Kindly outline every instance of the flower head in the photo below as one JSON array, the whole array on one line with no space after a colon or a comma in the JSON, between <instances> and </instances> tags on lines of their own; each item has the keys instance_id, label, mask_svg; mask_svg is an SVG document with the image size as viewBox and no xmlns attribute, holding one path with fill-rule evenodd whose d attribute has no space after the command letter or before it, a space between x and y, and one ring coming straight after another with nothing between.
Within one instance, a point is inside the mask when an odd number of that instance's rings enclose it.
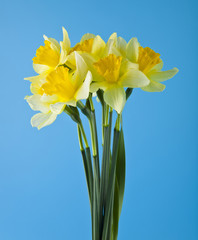
<instances>
[{"instance_id":1,"label":"flower head","mask_svg":"<svg viewBox=\"0 0 198 240\"><path fill-rule=\"evenodd\" d=\"M32 77L25 78L26 80L35 81L40 80L46 77L48 74L59 66L62 65L67 61L69 52L71 48L70 47L70 42L67 31L63 27L63 41L59 44L56 40L52 38L48 38L48 37L44 35L44 46L40 46L37 50L36 52L36 56L32 59L33 61L33 67L34 69L39 75Z\"/></svg>"},{"instance_id":2,"label":"flower head","mask_svg":"<svg viewBox=\"0 0 198 240\"><path fill-rule=\"evenodd\" d=\"M52 123L56 118L58 114L62 113L66 105L75 106L77 101L88 97L90 84L92 80L92 76L86 64L80 55L76 52L74 52L76 65L75 70L70 70L64 66L60 66L55 69L48 74L45 79L41 79L43 80L34 82L33 92L34 94L25 98L29 104L32 109L36 111L42 112L37 114L31 119L31 124L39 129Z\"/></svg>"},{"instance_id":3,"label":"flower head","mask_svg":"<svg viewBox=\"0 0 198 240\"><path fill-rule=\"evenodd\" d=\"M86 53L90 54L97 59L103 56L106 48L106 44L102 38L98 35L96 36L93 34L88 33L84 35L83 36L80 42L78 43L72 48L71 49L70 53L74 52L72 51L77 51L80 53Z\"/></svg>"},{"instance_id":4,"label":"flower head","mask_svg":"<svg viewBox=\"0 0 198 240\"><path fill-rule=\"evenodd\" d=\"M93 63L93 75L95 76L93 80L94 81L91 85L91 91L95 93L98 89L102 89L104 92L104 99L107 104L114 109L120 114L122 111L126 101L126 94L124 88L127 87L134 88L146 86L149 82L142 72L137 69L137 64L131 64L128 60L124 59L120 56L116 56L115 54L111 54Z\"/></svg>"},{"instance_id":5,"label":"flower head","mask_svg":"<svg viewBox=\"0 0 198 240\"><path fill-rule=\"evenodd\" d=\"M138 63L139 69L148 79L150 83L146 86L142 87L142 90L150 92L160 92L164 90L165 89L165 85L160 83L173 77L178 71L177 67L167 71L162 71L163 63L163 62L160 57L160 54L155 52L155 51L148 47L143 48L138 41L137 38L132 38L127 44L126 42L123 38L119 37L118 38L116 33L115 33L111 35L110 39L108 40L112 42L112 43L110 47L110 52L114 53L118 56L122 56L127 58L130 62L134 63Z\"/></svg>"}]
</instances>

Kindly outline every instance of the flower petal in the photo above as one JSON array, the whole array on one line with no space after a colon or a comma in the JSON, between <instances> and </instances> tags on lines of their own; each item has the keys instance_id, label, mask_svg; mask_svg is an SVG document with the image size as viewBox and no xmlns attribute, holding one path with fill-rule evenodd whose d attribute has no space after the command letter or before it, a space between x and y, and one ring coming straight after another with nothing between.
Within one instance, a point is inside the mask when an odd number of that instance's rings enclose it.
<instances>
[{"instance_id":1,"label":"flower petal","mask_svg":"<svg viewBox=\"0 0 198 240\"><path fill-rule=\"evenodd\" d=\"M90 84L92 80L92 75L90 71L88 71L87 75L85 79L85 80L82 85L78 90L75 95L75 97L77 101L83 99L87 99L89 95L90 88Z\"/></svg>"},{"instance_id":2,"label":"flower petal","mask_svg":"<svg viewBox=\"0 0 198 240\"><path fill-rule=\"evenodd\" d=\"M25 80L29 80L30 82L34 82L42 80L48 75L49 71L45 71L47 72L44 72L39 75L31 77L24 78Z\"/></svg>"},{"instance_id":3,"label":"flower petal","mask_svg":"<svg viewBox=\"0 0 198 240\"><path fill-rule=\"evenodd\" d=\"M124 88L120 87L112 87L114 88L107 89L104 93L104 99L107 104L111 107L116 110L119 115L122 111L124 107L126 100L126 96Z\"/></svg>"},{"instance_id":4,"label":"flower petal","mask_svg":"<svg viewBox=\"0 0 198 240\"><path fill-rule=\"evenodd\" d=\"M90 92L92 93L96 92L100 89L104 91L108 88L112 87L111 86L111 84L108 84L107 81L100 81L96 82L92 82L90 86Z\"/></svg>"},{"instance_id":5,"label":"flower petal","mask_svg":"<svg viewBox=\"0 0 198 240\"><path fill-rule=\"evenodd\" d=\"M166 86L163 84L150 80L150 84L148 86L141 88L143 90L149 92L160 92L164 90Z\"/></svg>"},{"instance_id":6,"label":"flower petal","mask_svg":"<svg viewBox=\"0 0 198 240\"><path fill-rule=\"evenodd\" d=\"M76 107L76 100L74 99L72 100L70 100L66 102L66 104L71 106Z\"/></svg>"},{"instance_id":7,"label":"flower petal","mask_svg":"<svg viewBox=\"0 0 198 240\"><path fill-rule=\"evenodd\" d=\"M40 111L44 113L48 113L50 111L49 104L45 103L42 102L41 98L42 96L38 94L34 94L36 95L26 96L25 99L28 103L32 109L32 110L36 111Z\"/></svg>"},{"instance_id":8,"label":"flower petal","mask_svg":"<svg viewBox=\"0 0 198 240\"><path fill-rule=\"evenodd\" d=\"M120 68L120 76L121 76L123 75L131 69L137 69L138 71L139 67L139 64L135 63L133 63L127 59L126 58L122 59L122 60Z\"/></svg>"},{"instance_id":9,"label":"flower petal","mask_svg":"<svg viewBox=\"0 0 198 240\"><path fill-rule=\"evenodd\" d=\"M62 26L63 34L63 40L62 45L64 49L68 52L69 52L71 44L70 41L68 34L65 28L63 27Z\"/></svg>"},{"instance_id":10,"label":"flower petal","mask_svg":"<svg viewBox=\"0 0 198 240\"><path fill-rule=\"evenodd\" d=\"M110 36L108 42L110 39L114 41L115 45L116 44L117 38L117 33L115 32Z\"/></svg>"},{"instance_id":11,"label":"flower petal","mask_svg":"<svg viewBox=\"0 0 198 240\"><path fill-rule=\"evenodd\" d=\"M124 87L137 88L147 86L150 82L150 81L145 74L140 71L136 69L131 69L127 72L120 78L119 83Z\"/></svg>"},{"instance_id":12,"label":"flower petal","mask_svg":"<svg viewBox=\"0 0 198 240\"><path fill-rule=\"evenodd\" d=\"M179 70L177 68L173 68L173 69L165 71L153 72L149 73L148 77L152 80L158 82L162 82L167 80L173 77Z\"/></svg>"},{"instance_id":13,"label":"flower petal","mask_svg":"<svg viewBox=\"0 0 198 240\"><path fill-rule=\"evenodd\" d=\"M76 67L76 72L75 74L78 79L78 82L80 79L81 83L82 83L86 76L88 71L88 69L87 65L82 57L76 52L75 51Z\"/></svg>"},{"instance_id":14,"label":"flower petal","mask_svg":"<svg viewBox=\"0 0 198 240\"><path fill-rule=\"evenodd\" d=\"M114 41L114 40L109 38L108 42L107 42L103 55L103 57L109 56L108 55L113 53L114 54L116 55L118 53L119 55L119 53L115 46Z\"/></svg>"},{"instance_id":15,"label":"flower petal","mask_svg":"<svg viewBox=\"0 0 198 240\"><path fill-rule=\"evenodd\" d=\"M140 45L137 39L138 38L132 38L128 43L126 47L126 56L129 60L133 62L137 62L138 60L139 47Z\"/></svg>"},{"instance_id":16,"label":"flower petal","mask_svg":"<svg viewBox=\"0 0 198 240\"><path fill-rule=\"evenodd\" d=\"M125 56L126 58L126 49L127 43L122 37L118 37L117 40L117 46L116 46L118 50L124 58Z\"/></svg>"},{"instance_id":17,"label":"flower petal","mask_svg":"<svg viewBox=\"0 0 198 240\"><path fill-rule=\"evenodd\" d=\"M98 57L102 56L104 50L106 46L106 45L103 39L98 35L94 38L94 39L92 47L92 54L97 55Z\"/></svg>"},{"instance_id":18,"label":"flower petal","mask_svg":"<svg viewBox=\"0 0 198 240\"><path fill-rule=\"evenodd\" d=\"M58 97L55 95L49 95L43 94L41 97L41 101L49 104L53 104L58 101Z\"/></svg>"},{"instance_id":19,"label":"flower petal","mask_svg":"<svg viewBox=\"0 0 198 240\"><path fill-rule=\"evenodd\" d=\"M64 109L66 104L64 103L63 103L57 102L59 103L51 104L50 106L51 112L56 113L54 114L59 114L63 112Z\"/></svg>"},{"instance_id":20,"label":"flower petal","mask_svg":"<svg viewBox=\"0 0 198 240\"><path fill-rule=\"evenodd\" d=\"M82 43L83 42L86 40L88 40L92 38L95 38L95 35L90 33L87 33L83 35L80 42Z\"/></svg>"},{"instance_id":21,"label":"flower petal","mask_svg":"<svg viewBox=\"0 0 198 240\"><path fill-rule=\"evenodd\" d=\"M49 70L50 68L50 67L46 65L38 64L33 63L33 68L36 73L40 74L44 72Z\"/></svg>"},{"instance_id":22,"label":"flower petal","mask_svg":"<svg viewBox=\"0 0 198 240\"><path fill-rule=\"evenodd\" d=\"M57 114L51 113L51 112L46 114L44 113L39 113L33 116L31 120L31 125L34 127L38 127L36 128L40 129L46 126L51 124L56 120Z\"/></svg>"},{"instance_id":23,"label":"flower petal","mask_svg":"<svg viewBox=\"0 0 198 240\"><path fill-rule=\"evenodd\" d=\"M61 65L65 63L67 59L68 55L67 56L67 52L63 45L63 42L60 43L61 47L61 51L59 63Z\"/></svg>"},{"instance_id":24,"label":"flower petal","mask_svg":"<svg viewBox=\"0 0 198 240\"><path fill-rule=\"evenodd\" d=\"M153 71L157 72L155 71L161 71L161 70L163 66L163 62L161 59L161 62L155 65L150 71L151 72L155 72Z\"/></svg>"},{"instance_id":25,"label":"flower petal","mask_svg":"<svg viewBox=\"0 0 198 240\"><path fill-rule=\"evenodd\" d=\"M51 48L55 51L59 53L60 53L60 46L57 40L52 38L49 38L45 35L43 35L44 39L50 42L51 44Z\"/></svg>"}]
</instances>

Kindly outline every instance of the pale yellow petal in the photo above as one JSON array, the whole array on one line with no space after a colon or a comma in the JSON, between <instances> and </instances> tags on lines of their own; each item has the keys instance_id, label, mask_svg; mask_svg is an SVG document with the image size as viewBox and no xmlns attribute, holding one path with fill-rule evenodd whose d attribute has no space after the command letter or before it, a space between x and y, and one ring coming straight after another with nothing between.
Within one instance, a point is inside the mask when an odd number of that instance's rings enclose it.
<instances>
[{"instance_id":1,"label":"pale yellow petal","mask_svg":"<svg viewBox=\"0 0 198 240\"><path fill-rule=\"evenodd\" d=\"M42 74L36 76L24 78L25 80L29 80L30 82L34 82L39 81L45 79L46 76L48 75L49 71L45 71L47 72L43 72Z\"/></svg>"},{"instance_id":2,"label":"pale yellow petal","mask_svg":"<svg viewBox=\"0 0 198 240\"><path fill-rule=\"evenodd\" d=\"M107 89L104 93L104 99L107 104L114 109L120 114L122 111L124 107L126 100L126 94L124 88L120 87L112 87L114 88Z\"/></svg>"},{"instance_id":3,"label":"pale yellow petal","mask_svg":"<svg viewBox=\"0 0 198 240\"><path fill-rule=\"evenodd\" d=\"M176 75L179 70L177 68L173 68L173 69L165 71L153 72L149 73L148 75L149 79L150 79L157 82L162 82L172 78L172 77Z\"/></svg>"},{"instance_id":4,"label":"pale yellow petal","mask_svg":"<svg viewBox=\"0 0 198 240\"><path fill-rule=\"evenodd\" d=\"M131 61L135 63L138 61L138 57L139 47L140 46L138 41L137 38L132 38L128 43L126 47L126 57Z\"/></svg>"},{"instance_id":5,"label":"pale yellow petal","mask_svg":"<svg viewBox=\"0 0 198 240\"><path fill-rule=\"evenodd\" d=\"M36 94L35 95L27 96L26 95L25 99L28 103L29 105L32 109L32 110L36 111L40 111L44 113L48 113L50 110L49 105L43 102L42 103L41 96L42 95Z\"/></svg>"},{"instance_id":6,"label":"pale yellow petal","mask_svg":"<svg viewBox=\"0 0 198 240\"><path fill-rule=\"evenodd\" d=\"M150 84L148 86L141 88L143 90L149 92L160 92L164 90L166 86L163 84L150 80Z\"/></svg>"},{"instance_id":7,"label":"pale yellow petal","mask_svg":"<svg viewBox=\"0 0 198 240\"><path fill-rule=\"evenodd\" d=\"M161 70L163 66L163 62L161 59L161 62L155 65L150 71L151 72L155 72L153 71L157 72L155 71L161 71Z\"/></svg>"},{"instance_id":8,"label":"pale yellow petal","mask_svg":"<svg viewBox=\"0 0 198 240\"><path fill-rule=\"evenodd\" d=\"M59 53L60 53L60 46L57 40L53 38L49 38L45 35L43 36L45 40L49 41L51 44L51 48L55 51Z\"/></svg>"},{"instance_id":9,"label":"pale yellow petal","mask_svg":"<svg viewBox=\"0 0 198 240\"><path fill-rule=\"evenodd\" d=\"M61 51L59 63L61 65L65 63L67 59L68 56L67 53L66 49L63 47L63 43L62 42L60 43L61 47Z\"/></svg>"},{"instance_id":10,"label":"pale yellow petal","mask_svg":"<svg viewBox=\"0 0 198 240\"><path fill-rule=\"evenodd\" d=\"M115 32L109 37L109 41L110 39L114 41L115 45L117 41L117 33Z\"/></svg>"},{"instance_id":11,"label":"pale yellow petal","mask_svg":"<svg viewBox=\"0 0 198 240\"><path fill-rule=\"evenodd\" d=\"M36 73L41 74L44 72L48 71L50 68L50 67L46 65L38 64L33 63L33 68Z\"/></svg>"},{"instance_id":12,"label":"pale yellow petal","mask_svg":"<svg viewBox=\"0 0 198 240\"><path fill-rule=\"evenodd\" d=\"M66 105L67 104L63 103L57 102L59 103L51 104L50 106L51 112L56 113L54 114L58 114L62 113Z\"/></svg>"},{"instance_id":13,"label":"pale yellow petal","mask_svg":"<svg viewBox=\"0 0 198 240\"><path fill-rule=\"evenodd\" d=\"M49 95L43 94L41 97L41 101L45 103L52 104L58 101L58 97L55 95Z\"/></svg>"},{"instance_id":14,"label":"pale yellow petal","mask_svg":"<svg viewBox=\"0 0 198 240\"><path fill-rule=\"evenodd\" d=\"M121 63L120 70L120 76L121 76L123 75L131 69L137 69L137 70L139 69L139 65L137 63L133 63L127 59L125 58L124 58Z\"/></svg>"},{"instance_id":15,"label":"pale yellow petal","mask_svg":"<svg viewBox=\"0 0 198 240\"><path fill-rule=\"evenodd\" d=\"M90 86L90 92L92 93L96 92L100 89L104 91L109 87L108 83L105 81L99 81L97 82L92 82Z\"/></svg>"},{"instance_id":16,"label":"pale yellow petal","mask_svg":"<svg viewBox=\"0 0 198 240\"><path fill-rule=\"evenodd\" d=\"M71 106L76 107L76 100L74 99L67 101L66 104Z\"/></svg>"},{"instance_id":17,"label":"pale yellow petal","mask_svg":"<svg viewBox=\"0 0 198 240\"><path fill-rule=\"evenodd\" d=\"M127 72L120 78L119 83L124 87L137 88L147 86L150 82L150 81L145 74L140 71L136 69L131 69Z\"/></svg>"},{"instance_id":18,"label":"pale yellow petal","mask_svg":"<svg viewBox=\"0 0 198 240\"><path fill-rule=\"evenodd\" d=\"M84 80L86 76L88 71L88 67L83 58L76 52L75 51L76 67L75 77L76 84L82 84L82 83Z\"/></svg>"},{"instance_id":19,"label":"pale yellow petal","mask_svg":"<svg viewBox=\"0 0 198 240\"><path fill-rule=\"evenodd\" d=\"M51 113L51 112L46 114L42 113L39 113L33 116L31 120L31 125L34 127L38 127L36 128L40 129L46 126L51 124L56 120L57 114Z\"/></svg>"},{"instance_id":20,"label":"pale yellow petal","mask_svg":"<svg viewBox=\"0 0 198 240\"><path fill-rule=\"evenodd\" d=\"M103 57L109 56L108 55L113 53L114 54L116 55L118 53L119 55L119 53L115 46L114 41L113 39L109 39L104 50Z\"/></svg>"},{"instance_id":21,"label":"pale yellow petal","mask_svg":"<svg viewBox=\"0 0 198 240\"><path fill-rule=\"evenodd\" d=\"M83 35L80 42L82 43L83 42L92 38L95 38L95 35L90 33L87 33Z\"/></svg>"},{"instance_id":22,"label":"pale yellow petal","mask_svg":"<svg viewBox=\"0 0 198 240\"><path fill-rule=\"evenodd\" d=\"M106 46L106 45L103 39L98 35L94 38L94 39L92 47L92 51L91 53L98 56L98 57L102 56L103 53Z\"/></svg>"},{"instance_id":23,"label":"pale yellow petal","mask_svg":"<svg viewBox=\"0 0 198 240\"><path fill-rule=\"evenodd\" d=\"M62 45L63 43L63 48L68 52L69 52L71 45L69 37L67 32L65 28L63 27L62 26L63 34L63 40Z\"/></svg>"},{"instance_id":24,"label":"pale yellow petal","mask_svg":"<svg viewBox=\"0 0 198 240\"><path fill-rule=\"evenodd\" d=\"M82 85L78 90L75 95L75 98L77 101L83 99L87 99L89 95L90 88L90 84L92 80L92 75L90 71L88 71L87 75L85 79L85 80Z\"/></svg>"},{"instance_id":25,"label":"pale yellow petal","mask_svg":"<svg viewBox=\"0 0 198 240\"><path fill-rule=\"evenodd\" d=\"M117 40L117 45L116 46L118 50L121 54L121 56L126 57L126 49L127 43L122 37L118 37Z\"/></svg>"}]
</instances>

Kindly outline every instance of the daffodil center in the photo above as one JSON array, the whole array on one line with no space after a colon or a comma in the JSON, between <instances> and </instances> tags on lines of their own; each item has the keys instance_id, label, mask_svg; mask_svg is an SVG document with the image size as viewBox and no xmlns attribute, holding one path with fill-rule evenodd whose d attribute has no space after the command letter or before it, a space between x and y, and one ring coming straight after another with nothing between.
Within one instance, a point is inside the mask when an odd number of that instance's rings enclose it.
<instances>
[{"instance_id":1,"label":"daffodil center","mask_svg":"<svg viewBox=\"0 0 198 240\"><path fill-rule=\"evenodd\" d=\"M94 67L100 75L104 77L107 82L112 83L117 82L119 77L120 69L122 58L123 57L118 57L113 54L110 54L110 55L106 57L99 60L98 62L94 63Z\"/></svg>"},{"instance_id":2,"label":"daffodil center","mask_svg":"<svg viewBox=\"0 0 198 240\"><path fill-rule=\"evenodd\" d=\"M41 87L38 94L55 95L59 97L59 101L64 102L72 99L74 96L77 89L71 78L71 74L69 73L69 69L64 67L65 66L60 66L55 70L50 73L46 78L46 83L44 83Z\"/></svg>"},{"instance_id":3,"label":"daffodil center","mask_svg":"<svg viewBox=\"0 0 198 240\"><path fill-rule=\"evenodd\" d=\"M89 38L91 39L86 40L81 43L76 44L76 46L74 46L71 52L75 51L79 51L88 52L90 53L92 49L94 39L93 38Z\"/></svg>"},{"instance_id":4,"label":"daffodil center","mask_svg":"<svg viewBox=\"0 0 198 240\"><path fill-rule=\"evenodd\" d=\"M157 53L148 47L142 48L144 47L139 47L139 58L138 56L139 69L146 74L147 73L156 65L161 62L160 55L161 54Z\"/></svg>"},{"instance_id":5,"label":"daffodil center","mask_svg":"<svg viewBox=\"0 0 198 240\"><path fill-rule=\"evenodd\" d=\"M51 48L51 43L47 40L44 41L45 45L46 46L41 46L37 49L36 53L36 57L33 58L33 63L38 64L46 65L50 67L54 68L58 65L60 56L60 53Z\"/></svg>"}]
</instances>

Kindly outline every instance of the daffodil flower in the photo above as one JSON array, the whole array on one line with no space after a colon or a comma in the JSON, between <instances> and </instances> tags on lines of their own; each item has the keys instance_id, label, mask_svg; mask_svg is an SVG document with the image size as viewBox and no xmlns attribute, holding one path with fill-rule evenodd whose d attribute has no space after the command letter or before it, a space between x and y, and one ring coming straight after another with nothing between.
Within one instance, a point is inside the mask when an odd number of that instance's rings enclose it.
<instances>
[{"instance_id":1,"label":"daffodil flower","mask_svg":"<svg viewBox=\"0 0 198 240\"><path fill-rule=\"evenodd\" d=\"M70 42L67 31L66 31L64 27L63 28L63 41L59 44L56 40L52 38L48 38L48 37L44 35L44 46L40 46L37 50L36 52L36 56L32 59L33 61L33 67L36 73L40 74L39 75L31 77L25 78L27 80L32 81L30 82L38 81L42 80L44 78L51 72L59 66L64 64L67 61L68 55L71 49L70 46Z\"/></svg>"},{"instance_id":2,"label":"daffodil flower","mask_svg":"<svg viewBox=\"0 0 198 240\"><path fill-rule=\"evenodd\" d=\"M43 81L34 86L34 95L28 96L25 98L33 110L42 112L32 116L31 123L33 127L37 127L39 129L50 124L54 122L58 114L62 113L66 105L76 106L77 101L83 99L87 99L89 95L90 85L92 79L92 75L83 59L77 52L74 52L76 63L76 67L74 71L70 71L67 67L63 66L58 66L55 70L51 71Z\"/></svg>"},{"instance_id":3,"label":"daffodil flower","mask_svg":"<svg viewBox=\"0 0 198 240\"><path fill-rule=\"evenodd\" d=\"M166 85L159 83L165 81L171 78L178 72L178 68L174 68L170 70L164 71L162 71L163 63L163 62L160 57L160 54L155 52L151 48L147 47L143 48L138 41L137 38L133 38L127 43L123 38L119 37L118 38L116 33L113 33L110 38L109 41L113 41L113 45L112 43L111 46L110 52L128 59L129 61L133 63L137 63L139 66L139 70L146 76L149 81L148 85L144 87L142 87L142 90L150 92L160 92L164 90Z\"/></svg>"},{"instance_id":4,"label":"daffodil flower","mask_svg":"<svg viewBox=\"0 0 198 240\"><path fill-rule=\"evenodd\" d=\"M94 81L91 85L90 92L95 92L99 89L102 89L104 92L104 99L107 104L114 109L120 114L124 107L126 100L126 94L124 88L128 87L133 88L143 87L149 84L149 80L147 78L142 72L138 70L138 65L131 63L127 60L122 58L121 56L117 56L113 54L111 54L106 57L99 59L99 61L93 63L92 73L94 77L93 80Z\"/></svg>"},{"instance_id":5,"label":"daffodil flower","mask_svg":"<svg viewBox=\"0 0 198 240\"><path fill-rule=\"evenodd\" d=\"M71 52L74 51L79 51L80 53L85 52L90 54L96 58L98 59L99 58L103 56L104 51L106 47L106 43L104 41L99 35L95 36L96 35L88 33L84 35L83 36L80 42L75 45L72 49Z\"/></svg>"}]
</instances>

